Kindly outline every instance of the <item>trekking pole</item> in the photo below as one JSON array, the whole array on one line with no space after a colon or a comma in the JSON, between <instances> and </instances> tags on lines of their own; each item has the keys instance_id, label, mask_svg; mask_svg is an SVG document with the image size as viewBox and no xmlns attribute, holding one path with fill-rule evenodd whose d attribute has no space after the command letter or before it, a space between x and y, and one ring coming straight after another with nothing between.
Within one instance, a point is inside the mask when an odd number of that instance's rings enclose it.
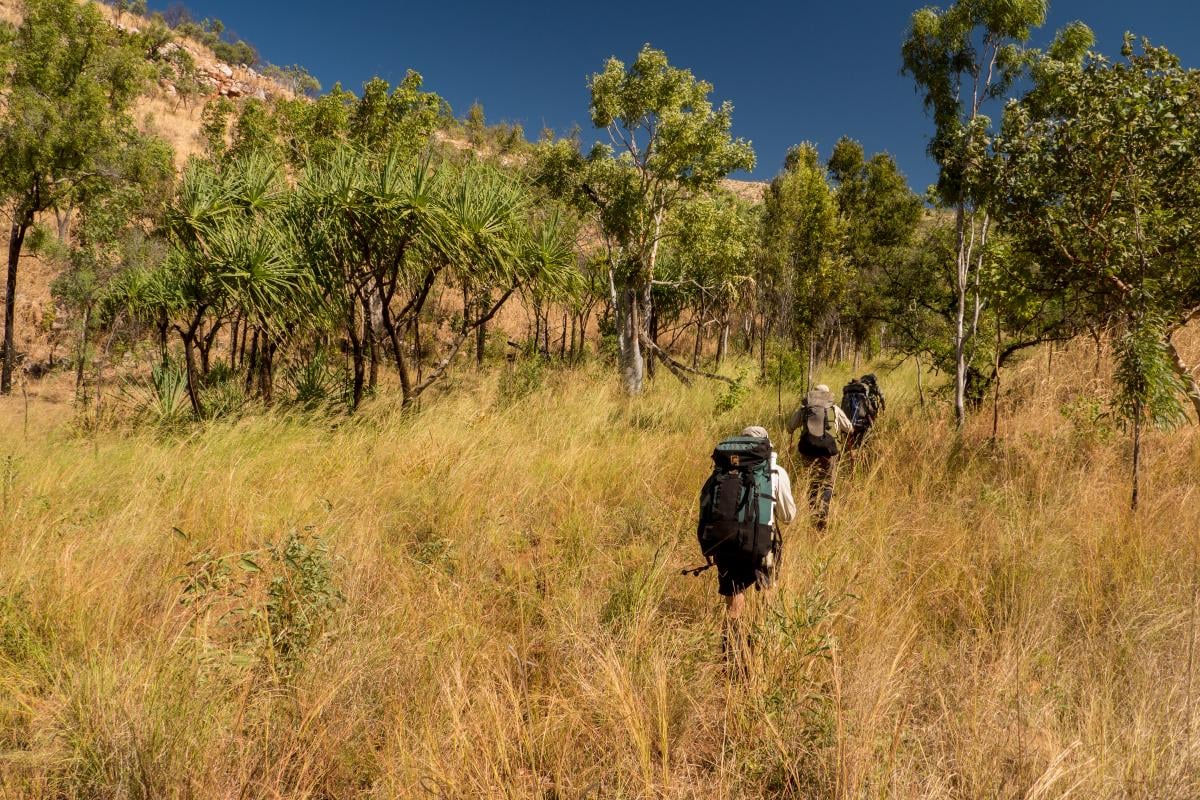
<instances>
[{"instance_id":1,"label":"trekking pole","mask_svg":"<svg viewBox=\"0 0 1200 800\"><path fill-rule=\"evenodd\" d=\"M699 575L716 565L714 563L710 562L705 565L694 568L686 568L681 571L681 575L690 575L694 577Z\"/></svg>"}]
</instances>

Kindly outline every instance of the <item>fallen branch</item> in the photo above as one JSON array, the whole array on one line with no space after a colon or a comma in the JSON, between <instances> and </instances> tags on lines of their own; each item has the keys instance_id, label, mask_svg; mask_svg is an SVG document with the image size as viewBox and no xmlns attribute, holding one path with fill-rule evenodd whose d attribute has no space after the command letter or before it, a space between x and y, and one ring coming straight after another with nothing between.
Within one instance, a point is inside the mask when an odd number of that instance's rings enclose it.
<instances>
[{"instance_id":1,"label":"fallen branch","mask_svg":"<svg viewBox=\"0 0 1200 800\"><path fill-rule=\"evenodd\" d=\"M687 386L691 384L688 374L723 382L731 386L737 385L735 380L718 374L707 372L689 367L675 359L643 333L639 333L639 340L642 346L656 354L667 366L681 383Z\"/></svg>"}]
</instances>

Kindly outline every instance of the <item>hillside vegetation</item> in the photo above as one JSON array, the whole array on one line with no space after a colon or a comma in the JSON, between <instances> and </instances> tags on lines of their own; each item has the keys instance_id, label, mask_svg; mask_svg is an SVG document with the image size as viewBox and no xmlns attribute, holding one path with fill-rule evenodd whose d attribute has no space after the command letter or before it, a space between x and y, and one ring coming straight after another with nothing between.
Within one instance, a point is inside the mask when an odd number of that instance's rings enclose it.
<instances>
[{"instance_id":1,"label":"hillside vegetation","mask_svg":"<svg viewBox=\"0 0 1200 800\"><path fill-rule=\"evenodd\" d=\"M682 577L678 570L695 564L694 505L712 442L747 423L765 421L780 440L774 386L756 387L735 410L719 411L720 392L660 380L636 403L624 398L606 371L466 373L454 391L413 413L379 401L349 421L271 413L173 434L138 429L88 434L51 419L52 407L34 406L25 432L18 398L0 408L4 462L0 620L0 786L12 797L602 797L1187 798L1197 794L1194 664L1200 440L1194 429L1153 440L1145 470L1148 500L1135 516L1127 509L1125 467L1108 422L1088 412L1098 403L1091 354L1083 349L1024 362L1002 409L1001 438L993 444L982 421L958 441L938 413L917 404L911 370L883 374L893 403L867 461L842 474L831 530L819 537L802 519L787 530L782 583L752 606L757 657L747 679L731 675L719 651L720 613L713 576Z\"/></svg>"},{"instance_id":2,"label":"hillside vegetation","mask_svg":"<svg viewBox=\"0 0 1200 800\"><path fill-rule=\"evenodd\" d=\"M0 201L9 234L0 382L0 796L35 800L501 798L676 798L1188 799L1200 796L1195 672L1200 582L1200 382L1200 136L1200 76L1163 47L1129 37L1110 58L1082 22L1064 27L1045 51L1027 47L1048 12L1044 0L963 0L915 11L896 55L929 112L938 186L920 197L887 152L870 154L854 139L790 147L769 185L730 181L760 165L752 143L734 134L732 101L653 45L598 63L578 101L592 128L528 141L518 123L488 124L480 103L459 117L416 71L319 93L302 67L275 70L293 88L279 93L182 37L187 32L245 64L258 57L218 21L115 20L112 8L65 0L0 0ZM785 532L779 586L724 607L713 571L696 577L698 496L715 442L754 423L769 427L803 509ZM868 371L877 372L890 402L854 463L844 458L830 526L809 524L806 475L781 424L808 389ZM763 458L735 462L745 487Z\"/></svg>"}]
</instances>

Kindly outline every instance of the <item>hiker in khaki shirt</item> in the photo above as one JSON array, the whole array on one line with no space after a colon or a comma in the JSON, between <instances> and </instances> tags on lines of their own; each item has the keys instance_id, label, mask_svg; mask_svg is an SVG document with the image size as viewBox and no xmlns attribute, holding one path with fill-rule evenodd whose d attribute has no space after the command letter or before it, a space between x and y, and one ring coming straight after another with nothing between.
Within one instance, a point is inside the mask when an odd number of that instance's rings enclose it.
<instances>
[{"instance_id":1,"label":"hiker in khaki shirt","mask_svg":"<svg viewBox=\"0 0 1200 800\"><path fill-rule=\"evenodd\" d=\"M837 439L852 432L854 426L834 400L828 385L820 384L807 394L801 407L795 411L787 421L789 436L799 429L801 433L797 451L808 473L808 499L814 515L814 526L819 530L826 530L834 490L839 451Z\"/></svg>"}]
</instances>

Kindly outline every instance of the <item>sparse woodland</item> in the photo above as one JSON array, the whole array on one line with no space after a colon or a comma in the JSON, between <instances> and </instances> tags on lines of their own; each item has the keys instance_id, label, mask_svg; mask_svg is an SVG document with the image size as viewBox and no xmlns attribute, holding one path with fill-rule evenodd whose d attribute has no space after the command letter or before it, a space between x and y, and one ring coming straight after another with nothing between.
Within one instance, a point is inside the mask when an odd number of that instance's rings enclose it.
<instances>
[{"instance_id":1,"label":"sparse woodland","mask_svg":"<svg viewBox=\"0 0 1200 800\"><path fill-rule=\"evenodd\" d=\"M844 137L829 152L799 142L766 186L730 180L757 164L752 144L733 136L734 105L655 47L597 65L586 99L593 128L529 141L518 124L489 125L479 104L460 117L416 75L323 92L302 67L262 69L280 90L253 94L206 82L185 39L247 66L259 57L216 21L149 19L144 4L27 0L0 30L0 199L9 233L0 380L0 744L1 798L577 798L1191 798L1200 795L1196 645L1200 591L1200 387L1200 236L1200 76L1156 44L1128 36L1115 53L1076 22L1040 51L1027 43L1046 18L1045 0L966 0L916 11L896 56L928 115L939 184L917 196L892 158ZM679 575L696 561L695 504L713 442L754 422L768 426L804 500L781 420L811 383L840 383L869 369L879 374L890 403L867 452L840 476L831 528L820 535L802 518L786 530L781 586L750 601L755 663L744 676L722 659L715 581ZM139 112L148 96L188 103L193 152L184 159ZM32 324L18 300L32 290L50 299Z\"/></svg>"}]
</instances>

